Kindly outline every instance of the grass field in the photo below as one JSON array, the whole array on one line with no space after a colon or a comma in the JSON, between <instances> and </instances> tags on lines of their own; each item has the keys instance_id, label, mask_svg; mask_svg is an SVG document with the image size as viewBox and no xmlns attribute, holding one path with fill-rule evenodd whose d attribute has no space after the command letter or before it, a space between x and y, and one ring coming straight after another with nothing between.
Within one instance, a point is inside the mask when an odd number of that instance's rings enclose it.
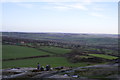
<instances>
[{"instance_id":1,"label":"grass field","mask_svg":"<svg viewBox=\"0 0 120 80\"><path fill-rule=\"evenodd\" d=\"M72 50L68 49L61 48L55 47L47 46L43 46L39 48L41 49L52 52L58 54L63 54L68 53Z\"/></svg>"},{"instance_id":2,"label":"grass field","mask_svg":"<svg viewBox=\"0 0 120 80\"><path fill-rule=\"evenodd\" d=\"M42 65L44 66L48 64L49 64L53 67L63 66L74 67L87 66L89 64L94 64L92 63L87 62L75 63L71 63L64 57L55 57L49 56L51 57L37 58L25 59L21 60L5 61L4 60L2 64L3 68L23 67L36 67L38 62ZM2 55L3 59L15 58L26 57L33 56L48 55L52 55L52 54L42 51L32 48L20 46L10 45L3 45L2 48L2 52L3 50ZM57 54L64 54L69 52L72 50L68 49L61 48L46 46L42 46L41 49L45 50L49 52L49 51ZM92 56L99 57L107 59L116 59L117 57L107 55L99 54L90 54L87 56L78 56L82 58L87 58Z\"/></svg>"},{"instance_id":3,"label":"grass field","mask_svg":"<svg viewBox=\"0 0 120 80\"><path fill-rule=\"evenodd\" d=\"M86 66L89 64L85 62L79 63L72 63L68 62L66 58L62 57L47 57L45 58L40 58L30 59L22 60L8 61L3 62L3 66L2 64L3 68L7 68L20 67L36 67L38 62L42 65L40 66L44 66L48 64L49 64L53 67L64 66L68 66L77 67L82 66Z\"/></svg>"},{"instance_id":4,"label":"grass field","mask_svg":"<svg viewBox=\"0 0 120 80\"><path fill-rule=\"evenodd\" d=\"M108 55L100 54L87 54L90 56L98 57L111 60L113 59L117 59L118 57Z\"/></svg>"},{"instance_id":5,"label":"grass field","mask_svg":"<svg viewBox=\"0 0 120 80\"><path fill-rule=\"evenodd\" d=\"M45 52L32 48L25 47L12 45L3 45L2 48L2 57L3 59L16 58L24 57L35 56L48 55L52 55L48 53L46 52Z\"/></svg>"},{"instance_id":6,"label":"grass field","mask_svg":"<svg viewBox=\"0 0 120 80\"><path fill-rule=\"evenodd\" d=\"M44 66L48 64L49 64L53 67L64 66L70 66L74 67L85 66L89 64L87 63L82 62L84 63L70 63L69 60L68 62L66 58L62 57L45 57L43 58L25 59L21 60L7 61L3 61L2 66L3 68L7 68L20 67L36 67L38 62L42 65ZM49 53L42 51L37 50L37 49L20 46L10 45L3 45L2 50L3 52L2 53L3 59L16 58L25 57L34 56L45 55L49 55ZM46 46L41 48L44 49L48 51L53 52L57 54L64 54L70 52L70 49L66 49L54 47L48 47Z\"/></svg>"}]
</instances>

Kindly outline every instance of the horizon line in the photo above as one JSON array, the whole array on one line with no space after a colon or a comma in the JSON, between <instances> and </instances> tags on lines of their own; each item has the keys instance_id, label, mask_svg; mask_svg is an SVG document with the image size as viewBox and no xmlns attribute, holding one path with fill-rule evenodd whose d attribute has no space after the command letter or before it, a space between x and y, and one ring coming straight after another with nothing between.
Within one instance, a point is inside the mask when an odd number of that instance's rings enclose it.
<instances>
[{"instance_id":1,"label":"horizon line","mask_svg":"<svg viewBox=\"0 0 120 80\"><path fill-rule=\"evenodd\" d=\"M83 32L85 33L81 32L82 33L74 32L36 32L32 31L34 32L30 31L31 32L27 31L0 31L1 32L12 32L16 33L14 32L18 33L16 32L23 33L59 33L63 34L61 33L68 34L66 33L71 34L105 34L118 35L120 33L91 33Z\"/></svg>"}]
</instances>

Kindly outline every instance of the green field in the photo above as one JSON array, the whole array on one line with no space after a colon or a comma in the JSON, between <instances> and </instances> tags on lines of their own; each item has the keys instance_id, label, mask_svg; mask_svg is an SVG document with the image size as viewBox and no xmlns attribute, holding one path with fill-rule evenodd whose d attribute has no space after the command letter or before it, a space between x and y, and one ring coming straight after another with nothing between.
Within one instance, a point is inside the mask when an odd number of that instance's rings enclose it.
<instances>
[{"instance_id":1,"label":"green field","mask_svg":"<svg viewBox=\"0 0 120 80\"><path fill-rule=\"evenodd\" d=\"M72 50L68 49L61 48L55 47L47 46L44 46L40 47L40 49L52 52L58 54L63 54L68 53Z\"/></svg>"},{"instance_id":2,"label":"green field","mask_svg":"<svg viewBox=\"0 0 120 80\"><path fill-rule=\"evenodd\" d=\"M68 61L65 57L57 57L53 56L55 57L49 56L51 57L37 58L25 59L21 60L5 61L4 60L2 64L3 68L23 67L36 67L38 62L42 65L44 66L48 64L49 64L53 67L64 66L74 67L87 66L88 64L92 64L94 63L84 62L72 63ZM54 47L46 46L39 47L42 49L46 51L49 51L47 52L42 51L32 48L20 46L10 45L3 45L2 50L2 55L3 59L16 58L26 57L33 56L48 55L54 55L48 52L52 52L56 54L63 54L68 53L72 50L68 49ZM101 54L90 54L87 56L80 56L78 57L84 58L88 58L93 56L95 57L99 57L107 59L116 59L117 57L107 55Z\"/></svg>"},{"instance_id":3,"label":"green field","mask_svg":"<svg viewBox=\"0 0 120 80\"><path fill-rule=\"evenodd\" d=\"M44 58L40 58L28 59L22 60L8 61L3 62L3 66L2 64L3 68L7 68L20 67L36 67L38 62L43 66L47 65L48 64L49 64L53 67L64 66L68 66L77 67L82 66L86 66L89 64L85 62L86 63L82 62L84 63L72 63L68 62L66 58L62 57L48 57Z\"/></svg>"},{"instance_id":4,"label":"green field","mask_svg":"<svg viewBox=\"0 0 120 80\"><path fill-rule=\"evenodd\" d=\"M70 66L74 67L85 66L89 64L90 63L83 63L85 62L79 63L71 63L64 57L46 57L42 58L35 58L27 59L19 60L7 61L3 61L2 66L3 68L7 68L20 67L36 67L38 62L42 65L44 66L48 64L49 64L53 67L63 66L67 66L71 67ZM3 45L2 50L3 50L2 57L3 55L3 59L16 58L24 57L33 56L45 55L49 55L51 53L49 53L42 51L37 50L37 49L20 46L10 45ZM45 48L45 50L57 53L58 54L64 54L70 52L70 49L66 49L54 47L49 47L46 46L41 48L43 49Z\"/></svg>"},{"instance_id":5,"label":"green field","mask_svg":"<svg viewBox=\"0 0 120 80\"><path fill-rule=\"evenodd\" d=\"M90 56L98 57L111 60L113 59L117 59L118 57L108 55L100 54L87 54Z\"/></svg>"},{"instance_id":6,"label":"green field","mask_svg":"<svg viewBox=\"0 0 120 80\"><path fill-rule=\"evenodd\" d=\"M2 48L2 57L3 59L16 58L24 57L35 56L47 55L51 55L49 53L45 52L32 48L25 47L21 46L9 45L3 45Z\"/></svg>"}]
</instances>

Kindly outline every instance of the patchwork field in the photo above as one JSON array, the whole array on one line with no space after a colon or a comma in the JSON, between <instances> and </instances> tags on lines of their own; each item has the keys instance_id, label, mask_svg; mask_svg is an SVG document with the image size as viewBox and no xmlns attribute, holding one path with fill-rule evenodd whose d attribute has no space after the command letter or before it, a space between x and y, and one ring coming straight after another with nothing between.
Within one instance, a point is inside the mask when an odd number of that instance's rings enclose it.
<instances>
[{"instance_id":1,"label":"patchwork field","mask_svg":"<svg viewBox=\"0 0 120 80\"><path fill-rule=\"evenodd\" d=\"M48 64L49 64L53 67L63 66L76 67L85 66L93 64L93 63L88 62L84 62L72 63L69 61L68 61L66 57L58 57L56 56L52 57L53 54L52 54L48 52L52 52L56 54L63 54L68 53L72 50L68 49L60 48L57 47L45 46L43 46L39 48L46 51L43 51L32 48L20 46L10 45L3 45L2 50L3 50L2 57L3 59L18 58L26 57L35 56L48 55L52 55L48 57L33 58L27 59L16 60L8 61L3 61L2 65L4 69L5 68L21 67L36 67L38 62L42 65L44 66ZM78 57L82 58L97 57L103 58L111 60L113 59L117 59L118 57L108 55L100 54L88 54L88 56L86 56L82 55Z\"/></svg>"},{"instance_id":2,"label":"patchwork field","mask_svg":"<svg viewBox=\"0 0 120 80\"><path fill-rule=\"evenodd\" d=\"M39 48L43 50L44 50L58 54L63 54L68 53L72 50L68 49L61 48L55 47L47 46L43 46Z\"/></svg>"},{"instance_id":3,"label":"patchwork field","mask_svg":"<svg viewBox=\"0 0 120 80\"><path fill-rule=\"evenodd\" d=\"M41 51L33 48L24 47L22 46L8 45L3 45L2 48L2 58L4 59L15 58L26 57L35 56L48 55L52 55L46 52Z\"/></svg>"},{"instance_id":4,"label":"patchwork field","mask_svg":"<svg viewBox=\"0 0 120 80\"><path fill-rule=\"evenodd\" d=\"M71 63L64 57L45 57L43 58L33 58L29 59L17 60L7 61L3 61L2 65L4 69L5 68L21 67L36 67L38 62L42 65L44 66L48 64L49 64L53 67L63 66L67 66L72 67L70 66L74 67L85 66L89 64L90 63L83 63L85 62L81 63ZM2 55L3 59L18 58L24 57L35 56L46 55L50 55L52 54L42 51L32 48L20 46L10 45L3 45L2 49L3 51ZM46 47L42 47L40 48L48 51L53 52L57 54L63 54L67 53L71 51L70 49L59 48L55 47L50 47L44 46Z\"/></svg>"},{"instance_id":5,"label":"patchwork field","mask_svg":"<svg viewBox=\"0 0 120 80\"><path fill-rule=\"evenodd\" d=\"M98 57L111 60L113 59L117 59L118 57L108 55L100 54L87 54L90 56Z\"/></svg>"}]
</instances>

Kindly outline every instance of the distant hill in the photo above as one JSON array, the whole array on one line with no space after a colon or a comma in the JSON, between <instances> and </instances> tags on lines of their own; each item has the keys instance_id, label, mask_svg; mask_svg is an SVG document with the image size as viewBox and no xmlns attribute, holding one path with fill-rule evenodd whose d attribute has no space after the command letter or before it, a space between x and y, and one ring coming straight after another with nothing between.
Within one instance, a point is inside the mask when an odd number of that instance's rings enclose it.
<instances>
[{"instance_id":1,"label":"distant hill","mask_svg":"<svg viewBox=\"0 0 120 80\"><path fill-rule=\"evenodd\" d=\"M118 35L116 34L86 34L78 33L80 34L76 33L35 33L21 32L2 32L2 35L5 36L15 37L26 38L31 38L38 39L45 38L49 38L53 39L56 38L57 40L57 38L61 39L65 37L68 38L118 38Z\"/></svg>"},{"instance_id":2,"label":"distant hill","mask_svg":"<svg viewBox=\"0 0 120 80\"><path fill-rule=\"evenodd\" d=\"M79 34L75 33L77 34L69 33L35 33L19 32L2 32L2 36L12 37L19 38L27 39L40 40L49 40L62 42L66 42L82 45L97 46L107 47L118 48L118 35L112 34L84 34L80 33L82 34Z\"/></svg>"}]
</instances>

